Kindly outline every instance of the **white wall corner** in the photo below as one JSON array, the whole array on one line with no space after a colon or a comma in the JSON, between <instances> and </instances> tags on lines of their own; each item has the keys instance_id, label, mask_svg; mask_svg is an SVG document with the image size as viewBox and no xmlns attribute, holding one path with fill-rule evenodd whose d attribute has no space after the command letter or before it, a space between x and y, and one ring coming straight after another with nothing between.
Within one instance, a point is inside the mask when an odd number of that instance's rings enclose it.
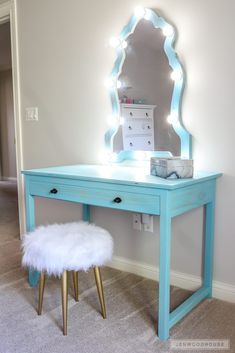
<instances>
[{"instance_id":1,"label":"white wall corner","mask_svg":"<svg viewBox=\"0 0 235 353\"><path fill-rule=\"evenodd\" d=\"M143 263L138 262L121 257L114 256L112 262L108 264L111 267L120 270L132 273L150 279L157 281L159 280L159 268ZM195 290L202 285L202 279L198 276L196 276L180 272L171 271L171 284L178 287L189 290ZM235 303L235 285L228 284L223 282L213 281L213 297L219 299L234 303Z\"/></svg>"}]
</instances>

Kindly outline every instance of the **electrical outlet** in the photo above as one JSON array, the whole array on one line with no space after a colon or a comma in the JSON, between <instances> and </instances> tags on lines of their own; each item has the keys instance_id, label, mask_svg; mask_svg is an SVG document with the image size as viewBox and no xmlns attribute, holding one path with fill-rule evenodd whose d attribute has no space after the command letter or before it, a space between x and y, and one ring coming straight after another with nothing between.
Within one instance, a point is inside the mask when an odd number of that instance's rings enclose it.
<instances>
[{"instance_id":1,"label":"electrical outlet","mask_svg":"<svg viewBox=\"0 0 235 353\"><path fill-rule=\"evenodd\" d=\"M143 229L144 231L153 232L153 216L151 215L146 214L142 214L142 219Z\"/></svg>"},{"instance_id":2,"label":"electrical outlet","mask_svg":"<svg viewBox=\"0 0 235 353\"><path fill-rule=\"evenodd\" d=\"M141 218L141 214L137 213L134 213L133 216L133 229L141 231L142 227Z\"/></svg>"}]
</instances>

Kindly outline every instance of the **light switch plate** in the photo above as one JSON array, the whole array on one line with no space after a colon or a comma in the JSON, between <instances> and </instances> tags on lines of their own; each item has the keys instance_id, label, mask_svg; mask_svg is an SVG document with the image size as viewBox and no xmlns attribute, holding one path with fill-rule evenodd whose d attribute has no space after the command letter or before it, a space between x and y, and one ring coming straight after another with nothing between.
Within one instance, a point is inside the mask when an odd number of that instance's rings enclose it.
<instances>
[{"instance_id":1,"label":"light switch plate","mask_svg":"<svg viewBox=\"0 0 235 353\"><path fill-rule=\"evenodd\" d=\"M26 120L29 121L38 121L38 107L28 107L25 109L26 115Z\"/></svg>"}]
</instances>

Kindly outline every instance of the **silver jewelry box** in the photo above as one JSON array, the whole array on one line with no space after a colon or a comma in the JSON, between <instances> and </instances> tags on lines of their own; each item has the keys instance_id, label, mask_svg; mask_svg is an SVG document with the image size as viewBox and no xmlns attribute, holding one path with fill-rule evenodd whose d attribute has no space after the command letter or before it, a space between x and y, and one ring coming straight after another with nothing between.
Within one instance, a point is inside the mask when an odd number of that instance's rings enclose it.
<instances>
[{"instance_id":1,"label":"silver jewelry box","mask_svg":"<svg viewBox=\"0 0 235 353\"><path fill-rule=\"evenodd\" d=\"M162 158L152 157L150 161L150 171L151 175L157 176L159 177L171 179L184 178L192 178L193 176L193 160L189 159L181 159L180 157Z\"/></svg>"}]
</instances>

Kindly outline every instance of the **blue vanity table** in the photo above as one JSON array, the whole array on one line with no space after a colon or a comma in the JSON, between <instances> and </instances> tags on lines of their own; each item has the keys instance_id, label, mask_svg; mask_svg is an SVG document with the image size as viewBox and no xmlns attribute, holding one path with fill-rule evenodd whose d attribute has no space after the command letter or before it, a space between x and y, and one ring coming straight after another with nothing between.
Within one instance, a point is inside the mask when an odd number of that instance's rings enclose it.
<instances>
[{"instance_id":1,"label":"blue vanity table","mask_svg":"<svg viewBox=\"0 0 235 353\"><path fill-rule=\"evenodd\" d=\"M32 231L35 226L35 211L34 198L39 197L76 202L83 205L83 219L88 222L90 218L89 206L96 206L128 211L143 213L160 216L160 264L158 324L158 335L161 340L169 339L169 330L174 325L204 299L210 297L212 293L213 247L214 219L216 179L221 175L217 173L200 173L191 179L167 180L149 175L148 169L115 165L106 166L98 165L74 165L30 170L24 171L25 179L27 230ZM205 226L204 257L204 278L202 287L170 314L170 269L171 247L171 219L186 212L201 206L205 206ZM38 280L38 273L31 271L29 277L30 285L35 286Z\"/></svg>"},{"instance_id":2,"label":"blue vanity table","mask_svg":"<svg viewBox=\"0 0 235 353\"><path fill-rule=\"evenodd\" d=\"M117 57L112 71L106 82L111 99L112 115L108 120L110 128L105 133L105 147L109 162L120 162L108 166L90 165L79 165L37 169L24 171L26 200L27 230L32 231L35 226L35 214L34 197L41 197L75 202L83 205L83 220L90 221L89 206L96 206L160 216L160 263L158 321L158 335L161 340L169 339L169 330L173 326L205 298L212 297L213 247L214 219L216 180L221 174L216 173L196 173L192 179L168 180L149 175L149 162L147 168L128 166L121 162L128 160L149 160L150 156L165 157L179 156L188 159L192 158L192 150L191 135L185 128L181 118L181 105L185 74L174 47L176 33L173 26L151 9L138 8L120 33L119 37L112 39L111 44L116 50ZM171 247L171 224L172 218L201 206L205 206L205 221L203 286L171 313L170 311L170 269ZM38 273L32 271L28 276L31 286L37 285ZM138 102L127 107L124 113L120 108L120 102L125 103ZM125 50L129 45L131 50ZM154 111L149 108L155 107Z\"/></svg>"}]
</instances>

